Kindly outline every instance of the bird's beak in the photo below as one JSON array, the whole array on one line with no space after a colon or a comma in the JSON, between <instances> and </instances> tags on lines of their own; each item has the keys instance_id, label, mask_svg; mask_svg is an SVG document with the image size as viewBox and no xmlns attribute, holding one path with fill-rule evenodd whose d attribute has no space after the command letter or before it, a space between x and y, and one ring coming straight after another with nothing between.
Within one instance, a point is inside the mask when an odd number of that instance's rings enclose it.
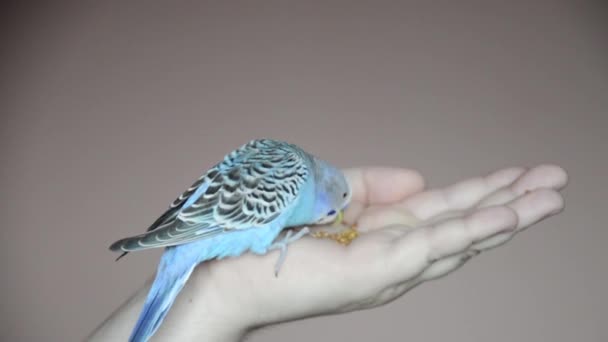
<instances>
[{"instance_id":1,"label":"bird's beak","mask_svg":"<svg viewBox=\"0 0 608 342\"><path fill-rule=\"evenodd\" d=\"M337 215L335 220L334 220L333 224L341 224L343 220L344 214L343 210L340 210Z\"/></svg>"}]
</instances>

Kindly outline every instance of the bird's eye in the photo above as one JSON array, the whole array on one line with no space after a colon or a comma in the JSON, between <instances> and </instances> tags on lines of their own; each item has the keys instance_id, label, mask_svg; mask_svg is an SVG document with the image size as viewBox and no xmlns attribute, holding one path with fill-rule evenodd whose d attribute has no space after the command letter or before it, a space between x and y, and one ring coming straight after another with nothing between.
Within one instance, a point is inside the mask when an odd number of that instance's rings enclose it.
<instances>
[{"instance_id":1,"label":"bird's eye","mask_svg":"<svg viewBox=\"0 0 608 342\"><path fill-rule=\"evenodd\" d=\"M330 210L327 215L330 216L334 215L335 213L336 215L336 211L334 210Z\"/></svg>"},{"instance_id":2,"label":"bird's eye","mask_svg":"<svg viewBox=\"0 0 608 342\"><path fill-rule=\"evenodd\" d=\"M346 192L344 193L343 194L343 198L346 198L348 194Z\"/></svg>"}]
</instances>

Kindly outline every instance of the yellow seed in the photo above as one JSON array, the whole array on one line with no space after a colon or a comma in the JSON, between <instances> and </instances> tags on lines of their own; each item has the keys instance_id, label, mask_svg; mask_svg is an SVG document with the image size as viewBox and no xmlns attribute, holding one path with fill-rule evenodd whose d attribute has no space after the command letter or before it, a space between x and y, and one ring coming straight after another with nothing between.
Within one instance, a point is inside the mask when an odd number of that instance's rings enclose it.
<instances>
[{"instance_id":1,"label":"yellow seed","mask_svg":"<svg viewBox=\"0 0 608 342\"><path fill-rule=\"evenodd\" d=\"M359 234L356 230L350 228L343 231L336 233L329 233L325 231L318 231L310 235L316 238L325 238L333 240L341 244L346 246L350 244L353 240L357 238Z\"/></svg>"}]
</instances>

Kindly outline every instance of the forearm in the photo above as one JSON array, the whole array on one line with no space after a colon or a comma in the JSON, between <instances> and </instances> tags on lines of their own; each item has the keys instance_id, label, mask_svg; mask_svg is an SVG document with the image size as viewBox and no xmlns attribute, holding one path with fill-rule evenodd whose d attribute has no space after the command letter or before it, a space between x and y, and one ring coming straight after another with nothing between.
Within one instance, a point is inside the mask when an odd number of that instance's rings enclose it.
<instances>
[{"instance_id":1,"label":"forearm","mask_svg":"<svg viewBox=\"0 0 608 342\"><path fill-rule=\"evenodd\" d=\"M217 314L205 308L205 294L195 288L196 281L187 283L175 302L165 320L152 339L154 341L183 341L198 340L236 342L240 341L246 333L246 325L239 320L225 313ZM148 291L151 285L151 279L127 300L100 325L86 340L91 341L126 341L130 335L143 306Z\"/></svg>"}]
</instances>

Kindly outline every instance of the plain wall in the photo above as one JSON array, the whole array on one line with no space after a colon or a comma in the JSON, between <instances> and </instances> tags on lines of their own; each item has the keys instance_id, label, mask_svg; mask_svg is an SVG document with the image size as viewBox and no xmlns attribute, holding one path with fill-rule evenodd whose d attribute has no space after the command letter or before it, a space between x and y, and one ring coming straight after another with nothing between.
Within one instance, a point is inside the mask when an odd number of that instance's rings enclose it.
<instances>
[{"instance_id":1,"label":"plain wall","mask_svg":"<svg viewBox=\"0 0 608 342\"><path fill-rule=\"evenodd\" d=\"M565 193L567 211L518 236L509 245L478 257L453 275L417 288L392 304L373 310L283 324L255 334L249 341L608 341L608 229L605 225L608 158L608 48L606 7L599 1L549 1L289 2L282 1L129 3L100 1L6 6L2 13L0 165L1 185L0 267L0 341L74 341L81 340L154 273L160 251L136 253L116 263L107 248L113 240L143 231L183 189L230 150L255 137L285 138L340 166L381 165L412 167L425 173L431 186L438 186L507 166L552 162L567 168L572 180Z\"/></svg>"}]
</instances>

